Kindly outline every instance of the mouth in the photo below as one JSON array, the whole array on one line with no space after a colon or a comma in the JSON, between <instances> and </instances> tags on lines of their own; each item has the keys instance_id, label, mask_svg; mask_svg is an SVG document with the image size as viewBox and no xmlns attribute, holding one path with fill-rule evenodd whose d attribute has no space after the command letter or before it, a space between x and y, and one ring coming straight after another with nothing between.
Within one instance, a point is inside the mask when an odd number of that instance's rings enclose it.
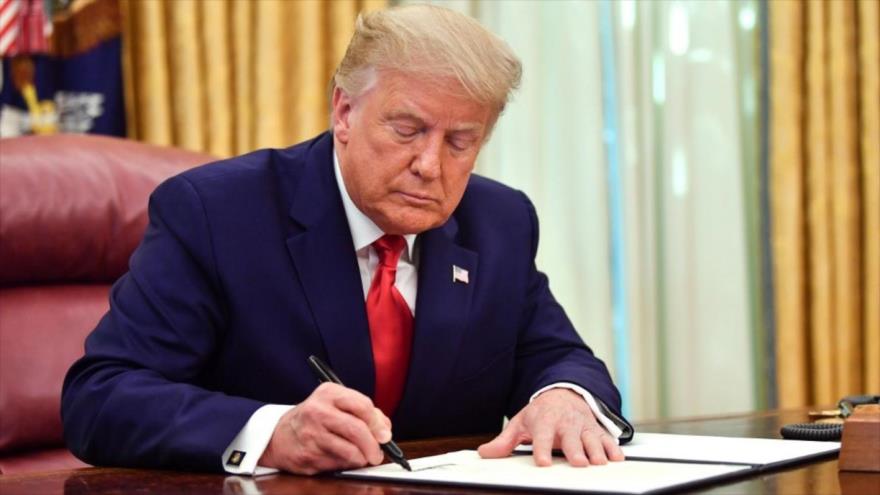
<instances>
[{"instance_id":1,"label":"mouth","mask_svg":"<svg viewBox=\"0 0 880 495\"><path fill-rule=\"evenodd\" d=\"M419 207L427 206L433 204L437 202L436 200L428 196L415 193L408 193L400 191L395 192L402 198L404 202L414 206L421 206Z\"/></svg>"}]
</instances>

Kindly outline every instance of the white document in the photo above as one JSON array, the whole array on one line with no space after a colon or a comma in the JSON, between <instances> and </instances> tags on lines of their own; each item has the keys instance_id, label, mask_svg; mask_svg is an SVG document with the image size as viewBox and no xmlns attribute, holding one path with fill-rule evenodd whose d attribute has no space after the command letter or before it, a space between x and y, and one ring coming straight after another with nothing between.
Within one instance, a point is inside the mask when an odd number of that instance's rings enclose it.
<instances>
[{"instance_id":1,"label":"white document","mask_svg":"<svg viewBox=\"0 0 880 495\"><path fill-rule=\"evenodd\" d=\"M743 464L762 467L824 456L840 450L840 442L827 442L792 440L685 435L654 433L636 433L632 441L621 448L628 459L651 460L667 460ZM531 446L523 445L515 450L520 453L531 452Z\"/></svg>"},{"instance_id":2,"label":"white document","mask_svg":"<svg viewBox=\"0 0 880 495\"><path fill-rule=\"evenodd\" d=\"M394 463L343 472L340 476L367 479L378 479L437 484L459 484L475 486L580 492L594 492L632 494L641 494L681 485L690 484L749 470L749 466L714 464L691 464L675 462L626 461L609 463L601 466L572 467L563 459L554 459L554 465L547 467L537 467L530 455L519 455L498 459L482 459L474 450L464 450L440 455L410 460L413 471L409 472Z\"/></svg>"},{"instance_id":3,"label":"white document","mask_svg":"<svg viewBox=\"0 0 880 495\"><path fill-rule=\"evenodd\" d=\"M840 443L796 440L728 437L684 435L653 433L636 433L632 442L622 447L626 456L655 459L669 459L737 463L764 466L822 456L840 450Z\"/></svg>"}]
</instances>

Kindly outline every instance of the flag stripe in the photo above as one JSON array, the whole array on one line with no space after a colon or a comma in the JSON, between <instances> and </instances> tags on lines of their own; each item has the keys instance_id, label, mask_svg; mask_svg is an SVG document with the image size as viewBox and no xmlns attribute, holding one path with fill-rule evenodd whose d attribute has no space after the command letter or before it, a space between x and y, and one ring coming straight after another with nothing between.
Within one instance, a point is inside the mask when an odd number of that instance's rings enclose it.
<instances>
[{"instance_id":1,"label":"flag stripe","mask_svg":"<svg viewBox=\"0 0 880 495\"><path fill-rule=\"evenodd\" d=\"M0 17L2 17L2 14L8 10L17 10L18 4L15 0L0 0Z\"/></svg>"},{"instance_id":2,"label":"flag stripe","mask_svg":"<svg viewBox=\"0 0 880 495\"><path fill-rule=\"evenodd\" d=\"M17 51L17 40L20 29L20 25L19 4L18 0L0 0L0 56L12 54Z\"/></svg>"},{"instance_id":3,"label":"flag stripe","mask_svg":"<svg viewBox=\"0 0 880 495\"><path fill-rule=\"evenodd\" d=\"M4 28L12 24L16 20L18 16L18 8L17 4L13 3L7 3L3 2L5 3L0 4L0 29Z\"/></svg>"},{"instance_id":4,"label":"flag stripe","mask_svg":"<svg viewBox=\"0 0 880 495\"><path fill-rule=\"evenodd\" d=\"M9 29L8 32L0 31L0 55L4 55L7 54L7 50L11 51L12 47L16 46L17 36L18 34L17 29Z\"/></svg>"},{"instance_id":5,"label":"flag stripe","mask_svg":"<svg viewBox=\"0 0 880 495\"><path fill-rule=\"evenodd\" d=\"M5 25L0 25L0 36L5 36L10 33L17 33L18 31L18 27L16 24L10 23Z\"/></svg>"}]
</instances>

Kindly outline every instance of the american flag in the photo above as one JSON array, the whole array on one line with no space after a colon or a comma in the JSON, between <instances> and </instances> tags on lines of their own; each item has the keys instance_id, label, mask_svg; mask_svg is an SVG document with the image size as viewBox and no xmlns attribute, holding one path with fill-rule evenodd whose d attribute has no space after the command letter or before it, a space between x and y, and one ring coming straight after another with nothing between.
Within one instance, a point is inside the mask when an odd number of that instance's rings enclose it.
<instances>
[{"instance_id":1,"label":"american flag","mask_svg":"<svg viewBox=\"0 0 880 495\"><path fill-rule=\"evenodd\" d=\"M458 282L466 284L470 283L469 282L469 275L468 271L456 265L453 265L453 283Z\"/></svg>"},{"instance_id":2,"label":"american flag","mask_svg":"<svg viewBox=\"0 0 880 495\"><path fill-rule=\"evenodd\" d=\"M47 14L43 0L0 0L0 56L8 56L24 54L46 53L49 48L48 36L51 32L51 23Z\"/></svg>"}]
</instances>

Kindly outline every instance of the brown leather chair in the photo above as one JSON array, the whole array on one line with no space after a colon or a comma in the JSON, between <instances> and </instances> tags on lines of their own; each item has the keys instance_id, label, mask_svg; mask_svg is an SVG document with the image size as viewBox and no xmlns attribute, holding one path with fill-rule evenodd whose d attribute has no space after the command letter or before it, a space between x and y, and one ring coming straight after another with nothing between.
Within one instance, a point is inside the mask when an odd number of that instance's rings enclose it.
<instances>
[{"instance_id":1,"label":"brown leather chair","mask_svg":"<svg viewBox=\"0 0 880 495\"><path fill-rule=\"evenodd\" d=\"M81 135L59 135L0 139L0 473L15 473L86 466L63 446L60 413L60 393L66 369L83 353L83 341L107 309L109 287L127 268L128 258L141 239L147 220L147 197L161 181L188 168L212 160L209 155L155 146L115 138Z\"/></svg>"}]
</instances>

